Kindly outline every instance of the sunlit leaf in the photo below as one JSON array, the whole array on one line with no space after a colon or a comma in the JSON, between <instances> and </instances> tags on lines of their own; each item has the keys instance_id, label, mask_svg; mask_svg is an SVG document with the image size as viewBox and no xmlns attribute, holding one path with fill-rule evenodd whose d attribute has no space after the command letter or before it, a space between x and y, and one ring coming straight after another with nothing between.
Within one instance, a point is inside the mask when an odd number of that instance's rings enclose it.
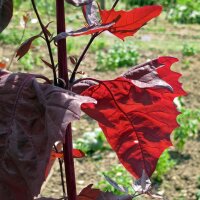
<instances>
[{"instance_id":1,"label":"sunlit leaf","mask_svg":"<svg viewBox=\"0 0 200 200\"><path fill-rule=\"evenodd\" d=\"M100 13L102 21L102 24L106 24L112 22L116 17L120 16L119 20L111 27L107 30L119 38L123 40L124 40L125 37L134 35L135 33L149 21L154 18L161 14L162 8L161 6L154 5L152 6L146 6L138 8L128 11L122 11L124 10L118 11L113 10L115 9L109 10L101 10L100 8Z\"/></svg>"},{"instance_id":2,"label":"sunlit leaf","mask_svg":"<svg viewBox=\"0 0 200 200\"><path fill-rule=\"evenodd\" d=\"M166 82L173 88L173 92L165 87L153 88L141 88L134 84L132 80L124 77L120 77L116 79L108 81L99 81L99 84L91 87L83 92L82 94L96 99L98 103L96 105L92 104L82 105L82 110L91 117L97 120L113 150L117 153L119 159L124 166L131 174L137 178L141 177L144 169L146 174L150 177L154 171L158 160L163 151L167 148L172 145L170 138L171 133L178 125L176 118L179 113L176 109L176 107L173 102L174 98L185 94L178 80L181 75L170 70L170 66L174 62L174 58L162 57L156 61L163 63L159 68L154 67L162 81ZM140 74L137 79L140 80L141 76L145 72L145 68L141 67Z\"/></svg>"}]
</instances>

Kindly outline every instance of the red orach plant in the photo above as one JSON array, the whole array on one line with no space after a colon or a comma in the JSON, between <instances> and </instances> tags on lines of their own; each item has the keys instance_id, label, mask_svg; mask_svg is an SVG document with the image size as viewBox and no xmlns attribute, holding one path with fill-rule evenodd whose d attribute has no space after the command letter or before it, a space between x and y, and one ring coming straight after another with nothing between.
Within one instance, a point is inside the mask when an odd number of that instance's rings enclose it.
<instances>
[{"instance_id":1,"label":"red orach plant","mask_svg":"<svg viewBox=\"0 0 200 200\"><path fill-rule=\"evenodd\" d=\"M160 15L162 7L158 5L146 6L128 11L118 11L114 10L120 0L116 0L110 10L102 10L94 0L66 0L66 2L82 9L87 25L75 31L66 32L64 0L56 0L57 35L53 36L48 29L50 24L44 25L38 11L34 0L30 0L41 27L41 33L26 40L18 49L16 56L20 59L28 52L34 40L40 38L45 39L51 61L42 59L43 63L52 69L53 81L41 75L10 73L1 70L1 80L0 94L4 94L5 102L12 97L14 102L16 92L15 111L11 116L11 126L16 123L22 124L20 115L34 113L35 108L41 107L40 118L40 124L33 130L26 127L26 134L32 134L26 141L24 138L22 147L18 145L19 151L29 158L27 150L22 148L30 142L36 145L37 159L44 159L44 163L39 165L36 163L29 166L29 176L26 172L28 165L21 165L20 159L3 156L3 162L5 162L5 157L9 160L8 167L18 166L15 162L19 162L20 170L16 176L23 177L27 183L17 185L17 177L9 180L2 173L0 168L0 199L11 199L22 200L33 199L39 192L44 178L48 173L55 159L59 160L63 191L63 195L61 199L76 200L130 200L139 195L144 194L161 198L151 193L151 183L149 179L154 171L158 160L163 151L171 145L170 134L178 125L175 119L179 113L173 102L174 98L181 96L185 94L178 80L181 75L170 70L171 65L179 60L168 56L163 56L132 68L115 79L111 80L99 80L92 78L76 79L79 67L93 41L104 31L108 31L123 41L127 36L132 36L150 20ZM81 110L98 122L112 148L116 153L120 161L133 177L137 179L133 187L136 192L130 195L124 187L117 184L108 177L104 177L112 186L124 193L121 197L111 193L103 192L98 189L92 189L92 184L86 187L77 196L74 163L74 158L85 157L84 152L72 147L72 133L71 122L80 117ZM91 38L79 58L69 56L70 60L74 66L73 71L68 70L67 59L66 38L91 34ZM12 16L12 0L0 0L0 31L2 32L8 24ZM49 139L46 146L39 145L39 140L45 140L42 136L34 135L39 129L44 131ZM35 177L35 183L29 177L34 167L40 171L41 178ZM51 47L54 43L58 50L58 58L56 64ZM17 129L12 129L11 136L18 137L24 123ZM13 84L17 86L21 84L20 91L11 90ZM10 197L6 196L1 187L5 187L10 193ZM32 104L28 108L30 101L26 99L26 95L32 95ZM42 78L46 83L38 83L35 78ZM24 100L26 105L19 100L22 92ZM0 62L0 68L4 68L6 63ZM13 96L6 96L8 90L12 92ZM44 148L45 154L40 152L38 148ZM62 141L63 145L53 143L57 141ZM63 162L65 167L65 179L63 173ZM52 199L43 197L38 199ZM7 177L11 176L8 172Z\"/></svg>"}]
</instances>

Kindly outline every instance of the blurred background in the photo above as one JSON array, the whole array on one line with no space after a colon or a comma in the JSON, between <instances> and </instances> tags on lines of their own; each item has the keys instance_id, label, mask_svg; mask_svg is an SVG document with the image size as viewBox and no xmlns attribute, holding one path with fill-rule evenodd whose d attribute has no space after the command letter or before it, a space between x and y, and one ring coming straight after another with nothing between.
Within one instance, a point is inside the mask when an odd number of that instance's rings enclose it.
<instances>
[{"instance_id":1,"label":"blurred background","mask_svg":"<svg viewBox=\"0 0 200 200\"><path fill-rule=\"evenodd\" d=\"M148 5L159 4L163 5L163 12L157 19L153 20L145 26L133 37L128 38L123 42L106 32L101 35L93 44L80 68L83 73L78 76L81 77L92 76L101 79L111 79L119 75L130 67L154 58L161 56L173 56L179 58L180 62L173 66L173 69L183 74L181 80L184 88L188 93L187 97L176 99L176 103L182 114L177 118L181 126L173 132L172 137L174 146L164 152L160 159L156 170L152 178L153 184L157 193L163 195L166 199L173 200L200 200L200 137L199 133L200 111L199 107L200 103L200 75L199 71L200 65L200 0L121 0L115 10L130 9L134 7ZM74 135L74 146L81 149L87 154L87 158L75 160L78 191L90 183L97 187L107 191L112 191L118 194L104 179L102 174L104 173L112 178L118 183L128 187L131 191L132 178L119 163L114 153L109 146L103 134L94 121L85 116L79 122L75 122L73 127ZM40 73L52 78L51 70L41 61L41 58L48 60L48 54L43 40L37 40L32 44L30 52L24 57L18 61L14 58L16 50L23 41L39 33L40 29L39 24L32 9L30 0L14 0L14 15L9 27L0 34L0 61L4 61L10 65L9 70L36 73ZM36 2L44 24L53 21L49 26L49 29L55 36L56 32L55 24L56 20L55 15L55 1L51 0L44 0ZM66 4L66 23L67 31L75 30L84 26L85 22L80 8L76 8L70 5ZM42 193L47 196L58 197L61 193L59 167L55 165L47 184L44 185ZM89 40L90 36L67 38L68 56L79 56L83 48ZM98 0L102 8L106 9L110 9L115 0ZM56 61L56 47L53 47L54 56ZM69 62L69 68L73 70L73 65ZM138 199L144 199L144 197L138 197Z\"/></svg>"}]
</instances>

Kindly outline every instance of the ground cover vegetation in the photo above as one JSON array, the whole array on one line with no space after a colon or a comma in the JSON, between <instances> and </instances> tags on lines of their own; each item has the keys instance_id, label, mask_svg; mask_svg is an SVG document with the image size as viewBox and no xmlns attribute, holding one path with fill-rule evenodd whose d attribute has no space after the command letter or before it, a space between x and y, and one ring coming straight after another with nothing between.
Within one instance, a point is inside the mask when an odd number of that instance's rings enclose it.
<instances>
[{"instance_id":1,"label":"ground cover vegetation","mask_svg":"<svg viewBox=\"0 0 200 200\"><path fill-rule=\"evenodd\" d=\"M190 25L178 25L183 24L198 23L198 12L194 18L193 10L198 9L197 2L185 1L159 2L165 6L163 14L156 23L152 22L147 26L133 39L129 39L124 43L119 43L119 41L107 34L101 36L101 40L96 40L91 47L88 58L83 60L83 64L89 68L81 67L80 72L76 77L85 78L88 74L96 76L97 79L103 76L108 79L112 78L126 70L126 67L132 66L163 54L168 54L179 55L181 62L177 67L187 78L182 77L185 81L192 72L194 64L199 61L192 58L199 54L199 47L196 42L199 40L198 29L197 25L192 26L192 35L187 34ZM167 185L168 179L173 183L173 177L168 176L173 168L175 173L179 166L184 165L184 160L191 159L185 156L188 147L187 142L190 146L190 141L196 141L195 145L199 145L199 122L198 97L195 91L196 84L194 79L194 86L189 84L185 86L187 91L193 87L189 98L180 99L176 101L178 108L182 113L177 119L181 126L173 132L173 142L178 150L170 149L164 152L159 161L152 178L155 185L160 184L160 194L170 188ZM83 127L76 123L74 129L76 141L75 140L74 147L85 152L88 157L85 166L94 164L96 162L109 161L105 158L107 154L113 156L111 149L108 145L102 131L96 128L94 122L85 117ZM2 63L6 63L12 56L11 50L14 44L16 50L23 40L38 34L40 30L34 14L29 12L28 22L26 24L26 29L18 23L25 20L16 12L11 26L0 34L0 40L3 48L7 47L9 52L4 53L2 57ZM43 40L35 40L31 47L31 51L17 63L14 59L14 64L10 65L12 71L27 71L37 73L42 70L47 77L51 77L50 69L45 68L41 58L46 58L46 53ZM97 177L101 177L101 181L97 182L96 186L104 191L114 192L117 195L122 195L118 188L114 187L110 183L109 179L105 179L103 175L113 178L118 184L128 188L131 194L133 193L131 185L132 178L122 165L117 164L112 167L108 166L94 178L95 182ZM78 43L75 37L67 39L67 49L69 54L74 56L69 59L71 71L73 69L73 65L76 61L76 57L80 54L82 47L87 44L88 35ZM67 29L78 29L84 22L82 15L76 7L66 5L67 21ZM176 197L172 197L168 195L168 199L199 199L199 177L195 176L195 185L190 194L182 192L185 188L182 186L175 186ZM48 1L45 1L37 6L39 11L47 16L44 20L44 25L55 18L54 4ZM119 8L124 8L132 6L141 6L151 4L155 2L133 1L119 4ZM16 1L15 8L29 11L32 5L30 1L24 1L24 5L20 1ZM48 185L42 194L52 195L52 184ZM79 191L84 183L90 183L84 180L84 181L77 182ZM84 157L75 163L81 168L79 164L84 165ZM53 183L60 180L58 175L52 178ZM59 189L54 192L56 197L61 194L61 190ZM107 9L111 7L113 2L106 2ZM57 51L57 47L52 47L53 54L56 55ZM55 24L49 25L49 30L55 29ZM165 33L168 40L164 38L158 38ZM182 38L181 42L178 41L180 34ZM172 9L171 3L177 6ZM175 17L175 13L179 13L179 17ZM180 5L184 7L180 12ZM80 178L81 170L77 177ZM162 41L163 46L158 45ZM172 26L167 20L171 23L176 25ZM182 33L177 30L184 30ZM192 20L188 16L192 15ZM77 14L73 14L76 10ZM88 128L88 132L84 131ZM165 25L160 25L165 22ZM113 157L116 162L118 161Z\"/></svg>"}]
</instances>

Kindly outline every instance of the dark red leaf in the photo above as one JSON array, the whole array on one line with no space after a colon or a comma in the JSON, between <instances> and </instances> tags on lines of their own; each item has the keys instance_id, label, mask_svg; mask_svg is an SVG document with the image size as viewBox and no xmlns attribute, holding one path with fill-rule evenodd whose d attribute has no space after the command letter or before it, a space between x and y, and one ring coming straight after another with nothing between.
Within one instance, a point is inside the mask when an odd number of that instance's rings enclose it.
<instances>
[{"instance_id":1,"label":"dark red leaf","mask_svg":"<svg viewBox=\"0 0 200 200\"><path fill-rule=\"evenodd\" d=\"M70 56L69 58L72 64L75 65L76 65L77 61L78 61L77 57L73 56Z\"/></svg>"},{"instance_id":2,"label":"dark red leaf","mask_svg":"<svg viewBox=\"0 0 200 200\"><path fill-rule=\"evenodd\" d=\"M80 94L84 91L90 87L94 85L95 85L97 84L93 81L87 80L86 81L82 81L77 83L78 84L73 85L72 90L74 92L78 94Z\"/></svg>"},{"instance_id":3,"label":"dark red leaf","mask_svg":"<svg viewBox=\"0 0 200 200\"><path fill-rule=\"evenodd\" d=\"M132 200L132 196L128 195L122 196L117 196L109 192L103 192L98 189L94 189L93 190L92 185L93 184L89 185L81 191L79 195L77 196L77 200Z\"/></svg>"},{"instance_id":4,"label":"dark red leaf","mask_svg":"<svg viewBox=\"0 0 200 200\"><path fill-rule=\"evenodd\" d=\"M62 39L63 39L69 36L76 36L87 35L102 31L106 30L110 27L114 25L113 24L116 22L112 22L107 24L101 25L96 25L85 27L75 31L67 32L63 32L57 35L54 39L55 42L57 42Z\"/></svg>"},{"instance_id":5,"label":"dark red leaf","mask_svg":"<svg viewBox=\"0 0 200 200\"><path fill-rule=\"evenodd\" d=\"M53 69L53 67L50 63L46 61L42 58L40 58L45 65L52 69Z\"/></svg>"},{"instance_id":6,"label":"dark red leaf","mask_svg":"<svg viewBox=\"0 0 200 200\"><path fill-rule=\"evenodd\" d=\"M91 26L100 24L101 19L100 18L99 13L99 9L97 3L94 1L90 3L90 4L82 6L82 8L83 14L85 18L88 25Z\"/></svg>"},{"instance_id":7,"label":"dark red leaf","mask_svg":"<svg viewBox=\"0 0 200 200\"><path fill-rule=\"evenodd\" d=\"M79 195L77 196L77 200L95 200L100 196L101 192L99 189L94 189L92 188L92 184L89 185L81 191Z\"/></svg>"},{"instance_id":8,"label":"dark red leaf","mask_svg":"<svg viewBox=\"0 0 200 200\"><path fill-rule=\"evenodd\" d=\"M140 65L134 67L130 69L122 75L124 77L132 80L133 84L141 88L165 88L169 90L169 91L173 91L173 89L170 84L169 85L166 81L159 77L159 75L156 70L161 67L165 65L169 65L169 67L174 63L178 61L178 59L177 58L169 57L160 57L156 59L155 59Z\"/></svg>"},{"instance_id":9,"label":"dark red leaf","mask_svg":"<svg viewBox=\"0 0 200 200\"><path fill-rule=\"evenodd\" d=\"M6 28L10 21L13 15L13 1L11 0L0 0L0 33Z\"/></svg>"},{"instance_id":10,"label":"dark red leaf","mask_svg":"<svg viewBox=\"0 0 200 200\"><path fill-rule=\"evenodd\" d=\"M52 36L52 35L48 29L49 26L52 22L53 21L49 22L45 27L44 25L44 30L46 34L50 37Z\"/></svg>"},{"instance_id":11,"label":"dark red leaf","mask_svg":"<svg viewBox=\"0 0 200 200\"><path fill-rule=\"evenodd\" d=\"M16 57L18 57L18 61L20 59L25 55L27 54L25 53L29 53L28 52L31 47L32 42L36 39L40 37L40 34L37 35L32 37L27 40L23 43L21 45L17 51Z\"/></svg>"},{"instance_id":12,"label":"dark red leaf","mask_svg":"<svg viewBox=\"0 0 200 200\"><path fill-rule=\"evenodd\" d=\"M162 8L163 7L156 5L153 6L146 6L138 8L128 11L122 11L124 10L118 11L113 10L115 9L109 10L100 10L101 20L102 18L102 24L105 24L113 22L118 16L120 16L119 20L111 27L107 30L119 38L123 40L124 40L125 37L134 35L137 31L149 21L154 18L161 14Z\"/></svg>"},{"instance_id":13,"label":"dark red leaf","mask_svg":"<svg viewBox=\"0 0 200 200\"><path fill-rule=\"evenodd\" d=\"M82 6L90 3L94 0L65 0L66 2L75 6Z\"/></svg>"},{"instance_id":14,"label":"dark red leaf","mask_svg":"<svg viewBox=\"0 0 200 200\"><path fill-rule=\"evenodd\" d=\"M134 198L130 195L121 195L123 196L114 195L113 193L109 192L102 192L101 195L95 200L131 200Z\"/></svg>"},{"instance_id":15,"label":"dark red leaf","mask_svg":"<svg viewBox=\"0 0 200 200\"><path fill-rule=\"evenodd\" d=\"M48 78L37 75L18 73L7 74L2 70L0 70L0 97L0 128L1 132L0 137L0 158L1 162L0 173L0 199L3 200L33 200L33 197L38 195L41 189L41 186L45 179L45 174L53 145L56 141L60 141L64 142L67 127L69 123L80 118L81 113L80 104L88 102L94 102L96 101L88 97L84 97L67 90L48 84L37 82L37 78L42 78L45 82ZM5 187L5 191L1 189Z\"/></svg>"},{"instance_id":16,"label":"dark red leaf","mask_svg":"<svg viewBox=\"0 0 200 200\"><path fill-rule=\"evenodd\" d=\"M172 144L170 140L170 134L178 125L176 121L176 118L179 113L176 109L176 107L173 102L174 98L185 94L178 80L181 75L170 70L170 66L174 62L174 58L162 57L153 62L158 64L162 63L162 67L157 70L159 77L172 86L173 92L170 91L165 88L140 88L133 84L132 80L122 77L109 81L102 81L97 85L91 87L82 93L82 95L90 96L98 101L96 105L92 104L82 105L82 110L92 118L97 120L113 150L116 152L121 162L130 173L137 178L141 177L144 169L149 178L151 176L155 169L158 160L163 151ZM140 71L142 72L142 67Z\"/></svg>"}]
</instances>

